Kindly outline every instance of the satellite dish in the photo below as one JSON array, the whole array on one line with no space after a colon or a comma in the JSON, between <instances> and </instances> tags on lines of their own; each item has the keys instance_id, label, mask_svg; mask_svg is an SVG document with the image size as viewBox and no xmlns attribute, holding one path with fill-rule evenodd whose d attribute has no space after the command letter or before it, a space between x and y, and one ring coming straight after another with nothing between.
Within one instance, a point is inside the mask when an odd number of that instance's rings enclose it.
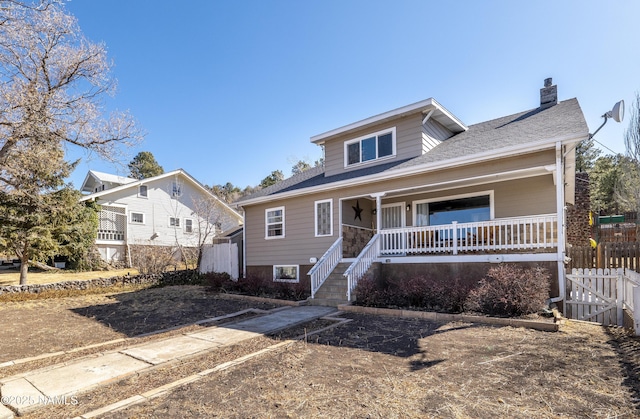
<instances>
[{"instance_id":1,"label":"satellite dish","mask_svg":"<svg viewBox=\"0 0 640 419\"><path fill-rule=\"evenodd\" d=\"M607 116L613 119L617 122L621 122L623 120L624 116L624 100L621 100L614 105L613 109L609 112L608 112Z\"/></svg>"}]
</instances>

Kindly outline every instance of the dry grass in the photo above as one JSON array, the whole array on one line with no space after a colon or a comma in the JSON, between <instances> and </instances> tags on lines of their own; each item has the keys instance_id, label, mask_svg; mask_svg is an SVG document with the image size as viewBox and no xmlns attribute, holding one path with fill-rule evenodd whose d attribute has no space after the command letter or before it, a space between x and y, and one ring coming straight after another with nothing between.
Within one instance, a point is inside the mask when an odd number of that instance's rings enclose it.
<instances>
[{"instance_id":1,"label":"dry grass","mask_svg":"<svg viewBox=\"0 0 640 419\"><path fill-rule=\"evenodd\" d=\"M598 326L570 323L563 332L553 333L509 327L490 327L459 323L438 324L424 321L349 314L353 321L266 356L177 389L159 398L107 416L111 418L210 417L244 418L248 417L373 418L589 418L638 417L638 394L629 381L638 382L638 377L629 377L607 329ZM615 337L615 342L627 342L635 339L622 335Z\"/></svg>"},{"instance_id":2,"label":"dry grass","mask_svg":"<svg viewBox=\"0 0 640 419\"><path fill-rule=\"evenodd\" d=\"M308 337L308 341L302 341L176 389L148 402L107 416L112 418L199 417L245 417L468 418L491 418L640 417L640 339L625 335L621 329L571 322L555 333L508 327L493 327L455 322L441 323L381 316L342 314L353 321ZM252 307L259 308L255 302L232 301L206 292L202 287L182 286L143 290L136 292L0 304L0 316L9 320L0 332L0 358L8 359L65 349L145 332ZM266 347L279 340L325 326L323 320L266 337L260 337L121 380L77 396L78 406L49 406L27 416L41 418L72 417L174 381ZM45 363L34 363L29 365L9 367L0 376L12 375L29 367L40 367ZM54 361L68 361L69 356Z\"/></svg>"},{"instance_id":3,"label":"dry grass","mask_svg":"<svg viewBox=\"0 0 640 419\"><path fill-rule=\"evenodd\" d=\"M27 280L27 284L44 284L76 280L87 280L99 278L104 278L118 276L123 276L128 274L137 275L138 271L134 268L129 268L125 269L113 270L106 271L72 272L63 270L59 271L29 272ZM19 285L19 279L20 273L16 270L0 270L0 286Z\"/></svg>"}]
</instances>

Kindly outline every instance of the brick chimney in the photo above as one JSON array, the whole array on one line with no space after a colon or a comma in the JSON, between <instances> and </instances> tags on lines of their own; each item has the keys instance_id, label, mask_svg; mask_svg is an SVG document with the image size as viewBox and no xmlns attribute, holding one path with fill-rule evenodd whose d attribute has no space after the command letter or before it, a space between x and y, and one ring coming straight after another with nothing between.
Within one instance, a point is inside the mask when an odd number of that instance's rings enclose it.
<instances>
[{"instance_id":1,"label":"brick chimney","mask_svg":"<svg viewBox=\"0 0 640 419\"><path fill-rule=\"evenodd\" d=\"M552 78L548 78L544 80L544 87L540 91L540 108L544 109L552 106L556 105L558 101L557 98L557 86L552 84Z\"/></svg>"}]
</instances>

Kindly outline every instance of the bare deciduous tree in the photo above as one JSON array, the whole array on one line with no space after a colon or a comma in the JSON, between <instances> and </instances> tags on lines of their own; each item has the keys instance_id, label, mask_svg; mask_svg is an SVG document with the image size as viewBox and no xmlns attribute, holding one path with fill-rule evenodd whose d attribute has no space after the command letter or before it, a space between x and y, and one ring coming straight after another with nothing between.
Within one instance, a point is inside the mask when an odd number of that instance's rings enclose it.
<instances>
[{"instance_id":1,"label":"bare deciduous tree","mask_svg":"<svg viewBox=\"0 0 640 419\"><path fill-rule=\"evenodd\" d=\"M107 116L103 108L102 98L114 92L115 82L110 76L111 63L107 59L105 45L90 42L84 37L74 17L66 13L62 3L55 0L41 0L31 7L22 1L3 1L0 8L0 167L21 143L31 147L50 142L75 145L97 153L103 157L113 160L118 158L118 145L137 142L142 136L130 115L125 112L114 112Z\"/></svg>"},{"instance_id":2,"label":"bare deciduous tree","mask_svg":"<svg viewBox=\"0 0 640 419\"><path fill-rule=\"evenodd\" d=\"M41 0L29 3L16 0L0 1L0 248L13 251L22 260L21 283L26 283L28 261L61 253L61 245L77 239L70 232L55 226L71 226L75 223L85 223L83 209L78 203L78 197L64 181L76 164L65 161L65 145L76 145L111 160L119 159L118 146L136 142L143 137L128 113L116 112L107 115L103 108L103 98L114 91L115 82L110 76L110 63L107 59L105 45L92 43L83 36L74 17L66 13L62 2L55 0ZM76 211L79 217L70 217Z\"/></svg>"},{"instance_id":3,"label":"bare deciduous tree","mask_svg":"<svg viewBox=\"0 0 640 419\"><path fill-rule=\"evenodd\" d=\"M197 245L198 251L196 268L200 269L204 245L211 242L216 235L221 232L222 218L223 211L221 203L216 199L212 197L201 198L193 201L194 211L192 215L195 216L196 227L197 241Z\"/></svg>"},{"instance_id":4,"label":"bare deciduous tree","mask_svg":"<svg viewBox=\"0 0 640 419\"><path fill-rule=\"evenodd\" d=\"M640 164L640 94L636 93L634 101L631 106L630 118L628 127L625 131L624 135L625 145L627 156L633 160L636 164Z\"/></svg>"}]
</instances>

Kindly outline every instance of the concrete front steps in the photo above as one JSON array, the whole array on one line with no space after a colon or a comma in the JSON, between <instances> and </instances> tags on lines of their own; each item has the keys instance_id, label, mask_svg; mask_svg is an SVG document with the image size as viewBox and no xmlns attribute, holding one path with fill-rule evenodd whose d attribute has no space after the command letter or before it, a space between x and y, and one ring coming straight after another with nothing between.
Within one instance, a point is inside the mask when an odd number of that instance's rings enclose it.
<instances>
[{"instance_id":1,"label":"concrete front steps","mask_svg":"<svg viewBox=\"0 0 640 419\"><path fill-rule=\"evenodd\" d=\"M350 263L339 263L335 268L316 293L313 299L309 298L308 305L327 306L336 307L340 304L348 304L347 295L347 278L343 275L344 273L350 265Z\"/></svg>"}]
</instances>

